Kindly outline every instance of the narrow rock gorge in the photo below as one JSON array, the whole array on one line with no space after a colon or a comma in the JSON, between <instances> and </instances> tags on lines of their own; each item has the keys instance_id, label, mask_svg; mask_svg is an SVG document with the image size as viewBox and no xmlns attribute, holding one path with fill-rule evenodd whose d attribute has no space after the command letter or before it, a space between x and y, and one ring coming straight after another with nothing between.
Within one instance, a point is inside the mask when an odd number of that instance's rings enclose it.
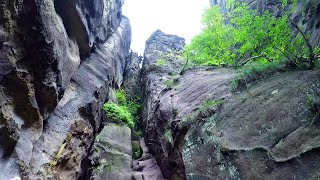
<instances>
[{"instance_id":1,"label":"narrow rock gorge","mask_svg":"<svg viewBox=\"0 0 320 180\"><path fill-rule=\"evenodd\" d=\"M155 31L147 41L143 57L130 50L131 36L130 20L122 14L123 0L0 0L0 180L37 179L72 180L98 179L105 180L159 180L254 179L320 179L320 134L319 103L311 107L307 96L310 92L320 95L320 70L303 70L274 72L250 82L241 88L233 89L231 84L238 74L234 68L220 67L186 67L187 60L183 56L185 40L179 36L167 34L159 30ZM139 127L129 127L119 120L108 117L103 108L104 102L117 102L116 91L124 88L128 99L139 97ZM303 30L310 33L311 44L320 45L320 3L314 0L308 3L300 2L291 16L296 22L303 24ZM269 8L275 15L282 16L274 1L257 0L249 2L251 7L262 12ZM211 5L218 5L226 12L226 0L211 0ZM134 158L136 146L140 153L138 157Z\"/></svg>"}]
</instances>

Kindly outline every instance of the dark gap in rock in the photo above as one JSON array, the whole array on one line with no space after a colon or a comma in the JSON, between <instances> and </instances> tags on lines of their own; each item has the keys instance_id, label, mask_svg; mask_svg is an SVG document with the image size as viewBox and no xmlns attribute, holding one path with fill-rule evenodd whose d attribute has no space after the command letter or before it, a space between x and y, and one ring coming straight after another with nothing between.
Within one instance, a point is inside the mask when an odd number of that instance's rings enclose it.
<instances>
[{"instance_id":1,"label":"dark gap in rock","mask_svg":"<svg viewBox=\"0 0 320 180\"><path fill-rule=\"evenodd\" d=\"M309 21L307 19L303 19L302 21L302 25L304 25Z\"/></svg>"},{"instance_id":2,"label":"dark gap in rock","mask_svg":"<svg viewBox=\"0 0 320 180\"><path fill-rule=\"evenodd\" d=\"M36 81L34 84L35 88L35 97L37 101L40 111L40 112L44 119L45 118L49 117L49 116L54 110L58 103L58 96L56 93L56 89L52 86L45 86Z\"/></svg>"},{"instance_id":3,"label":"dark gap in rock","mask_svg":"<svg viewBox=\"0 0 320 180\"><path fill-rule=\"evenodd\" d=\"M13 97L13 104L15 104L14 113L25 121L23 126L26 128L37 125L37 128L41 128L41 123L42 123L40 119L39 114L37 107L34 107L34 104L32 104L30 94L32 94L31 90L27 87L28 82L27 81L20 78L15 74L12 73L4 78L3 79L1 83L6 87L6 88L5 92L11 96L9 97Z\"/></svg>"},{"instance_id":4,"label":"dark gap in rock","mask_svg":"<svg viewBox=\"0 0 320 180\"><path fill-rule=\"evenodd\" d=\"M318 29L320 28L320 20L318 20L318 22L316 24L315 28Z\"/></svg>"},{"instance_id":5,"label":"dark gap in rock","mask_svg":"<svg viewBox=\"0 0 320 180\"><path fill-rule=\"evenodd\" d=\"M316 17L320 16L320 3L319 3L316 8Z\"/></svg>"},{"instance_id":6,"label":"dark gap in rock","mask_svg":"<svg viewBox=\"0 0 320 180\"><path fill-rule=\"evenodd\" d=\"M82 160L80 164L80 168L81 168L80 174L78 178L78 180L84 180L88 179L89 176L90 178L90 170L92 166L90 158L92 149L95 141L95 136L101 131L99 127L98 131L96 127L96 122L93 115L92 116L92 112L94 112L91 104L88 105L88 106L80 108L79 111L79 113L81 117L89 122L93 129L93 136L92 141L87 149L86 155Z\"/></svg>"},{"instance_id":7,"label":"dark gap in rock","mask_svg":"<svg viewBox=\"0 0 320 180\"><path fill-rule=\"evenodd\" d=\"M294 16L292 20L296 23L299 23L299 20L303 18L302 14L299 14L295 16L295 18Z\"/></svg>"},{"instance_id":8,"label":"dark gap in rock","mask_svg":"<svg viewBox=\"0 0 320 180\"><path fill-rule=\"evenodd\" d=\"M94 97L97 99L99 99L99 92L97 91L94 92Z\"/></svg>"},{"instance_id":9,"label":"dark gap in rock","mask_svg":"<svg viewBox=\"0 0 320 180\"><path fill-rule=\"evenodd\" d=\"M17 142L17 139L12 138L15 136L14 133L13 131L12 133L12 128L8 126L8 123L6 119L4 118L2 113L0 113L0 150L1 152L3 148L2 157L0 157L1 158L5 158L3 159L10 157L11 155L14 151L15 146Z\"/></svg>"},{"instance_id":10,"label":"dark gap in rock","mask_svg":"<svg viewBox=\"0 0 320 180\"><path fill-rule=\"evenodd\" d=\"M319 17L320 15L320 4L319 2L316 8L315 15L315 17ZM320 20L318 19L316 24L315 27L317 29L319 29L320 27Z\"/></svg>"}]
</instances>

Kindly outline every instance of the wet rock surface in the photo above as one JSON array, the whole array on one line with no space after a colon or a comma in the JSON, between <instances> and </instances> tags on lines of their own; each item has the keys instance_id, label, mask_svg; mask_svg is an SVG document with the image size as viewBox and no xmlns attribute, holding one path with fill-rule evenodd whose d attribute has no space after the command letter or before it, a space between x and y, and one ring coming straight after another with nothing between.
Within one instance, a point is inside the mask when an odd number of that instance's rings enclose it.
<instances>
[{"instance_id":1,"label":"wet rock surface","mask_svg":"<svg viewBox=\"0 0 320 180\"><path fill-rule=\"evenodd\" d=\"M317 86L317 82L320 77L319 72L305 71L301 72L291 72L277 75L254 85L246 92L241 92L235 95L230 96L224 100L224 104L216 111L208 117L204 118L196 118L195 124L191 125L189 130L185 138L186 141L183 149L183 157L186 167L187 179L280 179L278 178L291 179L293 178L300 179L319 177L318 167L320 155L317 150L318 146L317 139L320 134L316 124L311 122L315 115L310 111L310 107L306 103L306 92L311 88ZM296 164L304 164L303 167ZM198 154L206 154L201 156ZM312 161L309 157L313 157Z\"/></svg>"},{"instance_id":2,"label":"wet rock surface","mask_svg":"<svg viewBox=\"0 0 320 180\"><path fill-rule=\"evenodd\" d=\"M123 83L126 94L128 99L137 99L137 98L141 99L143 97L140 97L142 93L141 91L141 87L140 80L141 79L140 75L141 67L140 68L143 59L142 58L144 57L139 56L138 53L134 52L130 52L129 56L128 57L124 73L124 79Z\"/></svg>"},{"instance_id":3,"label":"wet rock surface","mask_svg":"<svg viewBox=\"0 0 320 180\"><path fill-rule=\"evenodd\" d=\"M142 149L143 153L141 157L141 158L138 159L133 161L132 166L132 170L134 171L133 175L133 179L136 180L163 180L162 172L161 172L160 168L157 163L157 162L152 154L150 154L149 149L145 142L144 138L143 137L140 141L140 145Z\"/></svg>"},{"instance_id":4,"label":"wet rock surface","mask_svg":"<svg viewBox=\"0 0 320 180\"><path fill-rule=\"evenodd\" d=\"M131 129L123 125L109 124L104 126L103 130L96 136L92 154L90 158L95 163L91 169L90 179L95 179L99 180L112 179L131 180L132 178L131 164L132 160L131 134Z\"/></svg>"},{"instance_id":5,"label":"wet rock surface","mask_svg":"<svg viewBox=\"0 0 320 180\"><path fill-rule=\"evenodd\" d=\"M142 70L142 84L144 100L142 114L142 124L145 135L145 141L151 153L157 161L165 178L172 179L176 178L181 179L185 178L184 171L184 167L179 149L176 147L172 147L171 143L167 142L164 136L167 127L170 129L170 121L173 117L173 111L168 111L170 112L160 114L159 109L159 102L162 91L166 89L165 81L171 81L171 77L169 74L173 75L179 73L180 67L182 67L184 61L181 56L184 45L184 39L173 35L167 35L161 31L157 31L146 41L146 48L144 54L144 60ZM171 110L172 105L168 106L168 110Z\"/></svg>"},{"instance_id":6,"label":"wet rock surface","mask_svg":"<svg viewBox=\"0 0 320 180\"><path fill-rule=\"evenodd\" d=\"M232 93L230 83L235 77L236 71L231 69L215 68L208 69L200 68L188 70L183 74L179 75L183 63L179 63L181 59L181 51L176 51L174 43L179 42L172 36L157 32L149 39L145 53L145 62L142 72L142 81L144 89L143 123L146 143L160 166L164 178L175 179L275 179L281 178L286 179L311 179L319 177L319 137L320 133L317 121L318 117L307 102L308 92L316 92L319 87L320 71L299 71L276 74L262 81L254 82L245 90ZM163 47L152 46L155 41ZM159 63L159 59L163 59L165 63ZM176 63L170 63L174 59Z\"/></svg>"},{"instance_id":7,"label":"wet rock surface","mask_svg":"<svg viewBox=\"0 0 320 180\"><path fill-rule=\"evenodd\" d=\"M130 51L131 31L129 20L122 15L121 8L124 0L65 0L24 0L20 1L0 0L0 179L121 179L151 180L158 179L195 179L316 179L320 177L320 145L319 116L314 95L320 93L320 71L298 71L275 74L261 81L253 82L245 91L231 92L230 82L236 75L236 70L224 68L198 68L184 69L186 61L181 57L185 43L183 38L157 31L147 40L141 71L140 69L142 57ZM125 88L129 99L143 96L143 103L141 112L143 136L140 143L143 153L141 158L132 161L132 141L138 141L139 135L136 128L132 130L119 121L108 119L101 108L106 101L115 101L115 89ZM304 5L301 1L292 17L297 22L301 22L305 30L311 33L310 37L315 45L319 45L319 1L310 1ZM251 1L251 6L261 11L269 9L278 14L274 6L263 0ZM211 1L224 7L225 1Z\"/></svg>"},{"instance_id":8,"label":"wet rock surface","mask_svg":"<svg viewBox=\"0 0 320 180\"><path fill-rule=\"evenodd\" d=\"M129 52L131 37L131 32L129 20L122 16L121 9L123 1L101 0L92 1L28 0L20 1L2 0L0 4L0 121L1 128L0 137L0 151L1 159L0 164L3 168L0 173L0 179L10 179L14 177L19 177L25 179L47 178L58 179L72 179L85 178L91 165L87 160L95 135L101 130L102 120L102 104L111 97L114 88L118 88L122 85L127 56Z\"/></svg>"}]
</instances>

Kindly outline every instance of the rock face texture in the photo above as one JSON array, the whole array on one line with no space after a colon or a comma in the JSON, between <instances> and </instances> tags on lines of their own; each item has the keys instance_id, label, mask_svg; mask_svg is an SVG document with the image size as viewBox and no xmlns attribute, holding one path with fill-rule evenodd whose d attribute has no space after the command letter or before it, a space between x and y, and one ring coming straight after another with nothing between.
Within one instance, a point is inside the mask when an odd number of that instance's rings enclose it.
<instances>
[{"instance_id":1,"label":"rock face texture","mask_svg":"<svg viewBox=\"0 0 320 180\"><path fill-rule=\"evenodd\" d=\"M132 170L136 172L133 173L133 179L136 180L162 180L163 178L162 172L161 171L157 163L157 162L152 154L150 154L149 149L146 144L144 139L143 137L140 141L140 145L142 149L143 153L141 157L142 158L136 159L138 160L133 161L132 166Z\"/></svg>"},{"instance_id":2,"label":"rock face texture","mask_svg":"<svg viewBox=\"0 0 320 180\"><path fill-rule=\"evenodd\" d=\"M174 35L168 35L158 30L147 41L141 70L142 57L130 51L131 31L129 20L121 14L122 0L0 0L0 173L0 179L50 179L59 180L80 179L140 180L225 179L315 179L320 178L320 121L319 117L320 75L319 71L299 71L276 74L261 81L253 82L245 91L231 92L230 82L237 75L234 69L196 68L185 70L185 61L182 57L183 49L185 44L184 39ZM143 103L141 112L143 136L140 142L143 153L140 159L132 161L132 141L137 143L139 136L138 128L133 130L113 119L108 119L102 109L104 102L115 100L115 90L124 87L129 99L143 94ZM319 23L320 4L315 0L304 3L299 3L296 13L291 14L294 20L303 24L304 30L310 32L313 44L319 45ZM269 8L275 13L279 13L273 5L264 0L250 2L252 7L262 11ZM225 8L225 0L213 0L211 4L218 4Z\"/></svg>"},{"instance_id":3,"label":"rock face texture","mask_svg":"<svg viewBox=\"0 0 320 180\"><path fill-rule=\"evenodd\" d=\"M118 179L125 180L131 180L132 178L131 164L132 158L131 135L131 130L124 125L120 126L115 124L107 124L103 129L96 138L93 147L93 151L92 156L90 159L96 163L91 170L91 175L92 179L97 179L102 180L109 179L114 180Z\"/></svg>"},{"instance_id":4,"label":"rock face texture","mask_svg":"<svg viewBox=\"0 0 320 180\"><path fill-rule=\"evenodd\" d=\"M216 111L207 118L196 118L196 123L191 125L185 139L186 141L183 150L183 157L186 168L186 172L188 179L301 179L314 179L320 176L318 169L320 157L318 140L320 132L316 121L312 122L314 118L320 118L311 112L310 107L307 103L307 93L319 89L319 80L320 76L319 72L304 71L302 72L291 72L280 74L258 83L251 86L247 92L240 92L225 99L223 105ZM224 93L228 93L227 89Z\"/></svg>"},{"instance_id":5,"label":"rock face texture","mask_svg":"<svg viewBox=\"0 0 320 180\"><path fill-rule=\"evenodd\" d=\"M173 144L166 140L164 136L166 130L171 128L171 121L174 115L169 101L167 101L169 106L165 107L167 111L164 115L159 108L159 103L161 95L166 88L165 82L168 82L172 80L171 76L179 73L180 68L184 61L180 56L184 46L184 39L173 35L167 35L160 31L156 31L146 42L146 48L144 54L144 59L142 73L142 84L144 92L143 96L145 100L143 105L142 118L143 116L142 124L145 134L147 147L149 146L150 153L154 155L162 171L164 178L171 179L181 179L185 178L184 171L184 167L180 152L178 148L173 146Z\"/></svg>"},{"instance_id":6,"label":"rock face texture","mask_svg":"<svg viewBox=\"0 0 320 180\"><path fill-rule=\"evenodd\" d=\"M131 31L128 19L122 16L121 9L123 1L113 0L78 1L70 0L25 0L21 1L1 0L0 5L0 141L0 168L0 179L22 178L29 179L43 178L62 179L76 179L86 178L88 169L93 165L88 161L95 135L101 131L102 125L109 123L102 119L102 105L107 99L112 99L113 89L118 88L122 85L124 72L129 51L131 38ZM130 138L128 129L122 138ZM129 158L131 153L125 152ZM128 157L129 167L131 163Z\"/></svg>"},{"instance_id":7,"label":"rock face texture","mask_svg":"<svg viewBox=\"0 0 320 180\"><path fill-rule=\"evenodd\" d=\"M190 179L194 180L207 179L315 179L320 177L319 124L319 116L314 110L309 98L319 96L320 81L320 71L299 71L276 74L263 80L252 83L247 90L236 92L231 92L230 81L234 79L236 75L235 69L208 69L200 68L188 70L180 76L179 74L183 66L181 55L183 44L183 39L157 31L151 36L146 45L145 56L142 72L142 85L144 89L143 120L143 127L145 134L145 141L149 148L149 152L155 157L162 171L164 179Z\"/></svg>"},{"instance_id":8,"label":"rock face texture","mask_svg":"<svg viewBox=\"0 0 320 180\"><path fill-rule=\"evenodd\" d=\"M141 95L140 74L141 69L140 66L142 62L142 57L138 55L138 54L134 52L130 52L129 56L128 57L124 73L124 82L123 82L126 93L128 99L138 98L134 96L139 96Z\"/></svg>"}]
</instances>

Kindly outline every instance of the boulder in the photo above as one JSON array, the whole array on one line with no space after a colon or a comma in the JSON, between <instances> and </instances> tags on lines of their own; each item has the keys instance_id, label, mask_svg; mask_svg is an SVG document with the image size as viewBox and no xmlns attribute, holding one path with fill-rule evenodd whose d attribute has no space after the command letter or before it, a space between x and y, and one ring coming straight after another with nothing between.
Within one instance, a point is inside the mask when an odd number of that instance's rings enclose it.
<instances>
[{"instance_id":1,"label":"boulder","mask_svg":"<svg viewBox=\"0 0 320 180\"><path fill-rule=\"evenodd\" d=\"M91 171L91 179L103 180L108 179L112 179L131 180L132 178L131 164L132 160L131 134L131 129L125 126L126 125L107 124L97 136L96 136L92 151L92 155L90 158L93 163L93 167Z\"/></svg>"}]
</instances>

